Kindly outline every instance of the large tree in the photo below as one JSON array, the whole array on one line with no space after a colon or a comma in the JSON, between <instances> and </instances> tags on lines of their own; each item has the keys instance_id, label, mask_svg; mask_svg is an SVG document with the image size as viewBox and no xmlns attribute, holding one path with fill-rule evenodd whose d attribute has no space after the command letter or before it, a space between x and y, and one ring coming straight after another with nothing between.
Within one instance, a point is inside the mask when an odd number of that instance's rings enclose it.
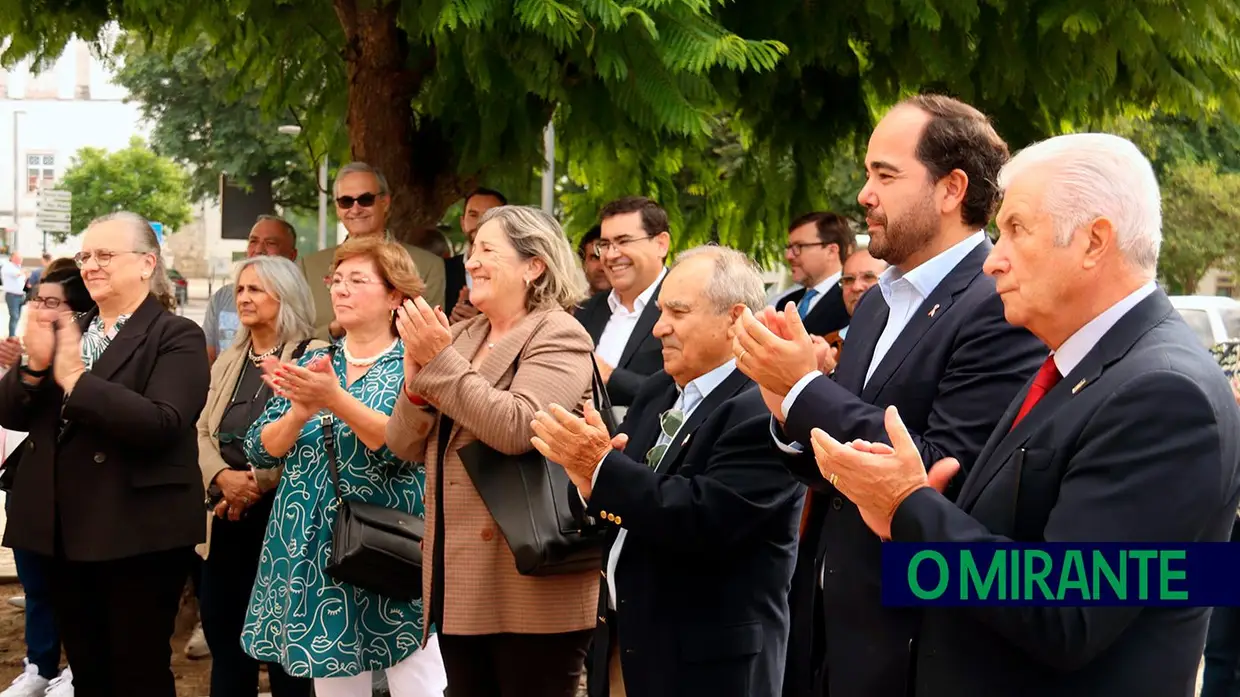
<instances>
[{"instance_id":1,"label":"large tree","mask_svg":"<svg viewBox=\"0 0 1240 697\"><path fill-rule=\"evenodd\" d=\"M117 81L141 106L143 115L151 122L151 148L189 167L194 200L219 198L222 175L233 185L273 191L271 205L311 211L317 207L317 166L302 138L279 133L279 126L293 123L287 115L283 120L263 113L259 106L261 90L237 81L226 64L212 57L209 42L205 38L172 52L161 46L147 46L138 36L126 36L118 42L113 55Z\"/></svg>"},{"instance_id":2,"label":"large tree","mask_svg":"<svg viewBox=\"0 0 1240 697\"><path fill-rule=\"evenodd\" d=\"M1220 105L1240 114L1235 84L1237 6L1229 0L1129 0L1039 0L1017 3L988 0L871 0L850 4L785 0L348 0L236 0L172 4L159 0L86 0L57 4L0 0L0 35L12 38L2 60L58 55L70 34L94 38L110 21L176 48L209 36L213 55L229 62L240 84L257 86L271 114L295 105L316 145L372 162L387 171L397 195L393 213L406 232L423 229L473 185L499 176L529 177L541 160L541 131L552 117L570 174L608 154L615 170L605 180L624 184L626 194L666 190L655 182L686 173L713 196L714 231L736 230L737 241L781 232L789 216L819 200L840 146L867 132L877 112L909 90L930 89L956 94L995 115L1002 132L1015 144L1135 103L1203 111ZM691 161L711 144L719 118L730 119L747 149L743 164L718 183Z\"/></svg>"},{"instance_id":3,"label":"large tree","mask_svg":"<svg viewBox=\"0 0 1240 697\"><path fill-rule=\"evenodd\" d=\"M71 229L81 233L95 217L119 211L133 212L173 230L190 221L188 177L182 168L170 160L156 154L135 136L126 148L112 152L100 148L86 147L76 152L58 187L72 193ZM69 235L50 232L58 242L63 242Z\"/></svg>"}]
</instances>

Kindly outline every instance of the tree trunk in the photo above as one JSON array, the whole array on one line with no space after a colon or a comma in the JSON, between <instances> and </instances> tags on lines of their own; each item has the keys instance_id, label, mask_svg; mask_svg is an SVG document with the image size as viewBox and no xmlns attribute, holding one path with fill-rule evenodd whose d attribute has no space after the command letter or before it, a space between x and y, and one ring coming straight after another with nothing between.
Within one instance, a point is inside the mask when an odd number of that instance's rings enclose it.
<instances>
[{"instance_id":1,"label":"tree trunk","mask_svg":"<svg viewBox=\"0 0 1240 697\"><path fill-rule=\"evenodd\" d=\"M410 68L410 47L406 36L397 24L399 0L360 3L356 0L333 0L346 37L344 52L348 81L347 122L353 159L375 166L385 175L393 195L388 227L402 240L418 244L433 230L448 207L469 192L473 179L456 175L451 145L433 119L424 119L415 128L412 103L425 75L435 67L433 48L424 46L425 56L415 68Z\"/></svg>"}]
</instances>

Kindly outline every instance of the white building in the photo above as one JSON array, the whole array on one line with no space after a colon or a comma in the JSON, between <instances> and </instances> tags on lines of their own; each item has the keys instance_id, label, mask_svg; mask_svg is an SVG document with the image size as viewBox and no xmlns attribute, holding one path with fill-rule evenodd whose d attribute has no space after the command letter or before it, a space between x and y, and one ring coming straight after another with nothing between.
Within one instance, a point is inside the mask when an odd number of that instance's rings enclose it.
<instances>
[{"instance_id":1,"label":"white building","mask_svg":"<svg viewBox=\"0 0 1240 697\"><path fill-rule=\"evenodd\" d=\"M91 146L113 150L125 148L133 134L146 138L149 129L142 122L138 104L123 102L127 92L111 82L111 75L105 65L92 55L86 43L74 39L52 67L36 75L31 73L29 63L23 63L11 72L0 69L0 227L4 228L4 247L14 244L26 258L37 258L43 251L44 237L35 220L38 187L59 180L79 148ZM63 245L55 245L48 236L48 251L57 257L77 252L75 238Z\"/></svg>"}]
</instances>

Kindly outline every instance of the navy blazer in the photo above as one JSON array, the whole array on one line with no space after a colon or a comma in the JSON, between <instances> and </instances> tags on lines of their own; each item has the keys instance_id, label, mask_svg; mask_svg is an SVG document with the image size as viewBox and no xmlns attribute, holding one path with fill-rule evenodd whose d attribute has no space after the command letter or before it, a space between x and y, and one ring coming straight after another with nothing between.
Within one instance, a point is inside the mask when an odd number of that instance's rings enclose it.
<instances>
[{"instance_id":1,"label":"navy blazer","mask_svg":"<svg viewBox=\"0 0 1240 697\"><path fill-rule=\"evenodd\" d=\"M644 462L645 453L659 439L658 415L675 404L679 392L670 376L661 371L647 381L619 430L631 436L624 452L611 452L600 467L587 512L617 527L609 534L603 556L605 565L620 525L628 530L616 572L617 609L615 613L626 693L646 697L778 697L789 628L788 591L795 560L796 535L805 489L789 475L767 443L768 414L757 388L743 373L735 370L692 413L654 472ZM588 673L590 697L606 697L608 691L609 630L606 625L608 597L605 569L600 592L600 619Z\"/></svg>"},{"instance_id":2,"label":"navy blazer","mask_svg":"<svg viewBox=\"0 0 1240 697\"><path fill-rule=\"evenodd\" d=\"M662 342L653 335L653 328L661 316L658 300L662 282L660 281L650 299L643 309L606 386L609 398L615 406L630 406L647 378L663 369ZM573 313L590 335L596 347L612 315L608 300L611 290L598 292Z\"/></svg>"},{"instance_id":3,"label":"navy blazer","mask_svg":"<svg viewBox=\"0 0 1240 697\"><path fill-rule=\"evenodd\" d=\"M891 530L896 541L1019 542L1223 542L1229 539L1240 495L1240 414L1227 379L1159 289L1123 316L1074 370L1049 391L1014 429L1010 428L1027 390L1013 400L965 481L956 505L928 490L913 493L897 510ZM1205 607L964 607L926 609L916 651L916 695L1052 695L1068 697L1194 695L1210 609Z\"/></svg>"},{"instance_id":4,"label":"navy blazer","mask_svg":"<svg viewBox=\"0 0 1240 697\"><path fill-rule=\"evenodd\" d=\"M803 324L811 335L824 336L848 326L850 317L844 304L842 288L837 284L825 293L803 320ZM803 287L789 293L776 301L775 306L777 310L784 310L787 302L798 303L804 296L807 289Z\"/></svg>"},{"instance_id":5,"label":"navy blazer","mask_svg":"<svg viewBox=\"0 0 1240 697\"><path fill-rule=\"evenodd\" d=\"M784 436L808 445L812 428L821 428L843 442L855 439L888 442L883 418L885 407L895 404L929 465L944 457L956 457L968 471L1008 404L1046 358L1047 348L1028 331L1008 324L993 280L981 268L993 245L984 239L943 279L910 320L865 385L865 376L888 317L888 307L878 287L866 292L856 308L840 363L832 377L819 377L805 387L788 414ZM798 635L790 639L790 652L812 650L815 640L826 643L825 661L814 656L820 670L815 681L826 682L832 697L905 697L911 662L908 647L916 632L917 610L883 607L881 600L881 543L862 521L856 507L822 478L809 447L801 456L784 458L792 472L824 495L823 520L814 569L825 568L824 589L817 588L817 578L795 605L824 613L825 637Z\"/></svg>"}]
</instances>

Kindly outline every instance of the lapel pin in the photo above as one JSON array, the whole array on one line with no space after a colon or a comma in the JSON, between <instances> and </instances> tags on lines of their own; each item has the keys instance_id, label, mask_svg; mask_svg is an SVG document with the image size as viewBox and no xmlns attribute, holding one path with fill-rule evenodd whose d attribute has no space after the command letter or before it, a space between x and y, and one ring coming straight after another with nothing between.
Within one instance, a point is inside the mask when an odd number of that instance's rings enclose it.
<instances>
[{"instance_id":1,"label":"lapel pin","mask_svg":"<svg viewBox=\"0 0 1240 697\"><path fill-rule=\"evenodd\" d=\"M1078 393L1086 384L1087 380L1083 379L1075 385L1072 390L1072 395Z\"/></svg>"},{"instance_id":2,"label":"lapel pin","mask_svg":"<svg viewBox=\"0 0 1240 697\"><path fill-rule=\"evenodd\" d=\"M929 317L934 317L937 311L940 307L940 304L935 304L937 305L933 306L929 312Z\"/></svg>"},{"instance_id":3,"label":"lapel pin","mask_svg":"<svg viewBox=\"0 0 1240 697\"><path fill-rule=\"evenodd\" d=\"M692 437L692 433L690 433L690 434L686 436L682 442L681 446L682 448L688 444L691 437Z\"/></svg>"}]
</instances>

